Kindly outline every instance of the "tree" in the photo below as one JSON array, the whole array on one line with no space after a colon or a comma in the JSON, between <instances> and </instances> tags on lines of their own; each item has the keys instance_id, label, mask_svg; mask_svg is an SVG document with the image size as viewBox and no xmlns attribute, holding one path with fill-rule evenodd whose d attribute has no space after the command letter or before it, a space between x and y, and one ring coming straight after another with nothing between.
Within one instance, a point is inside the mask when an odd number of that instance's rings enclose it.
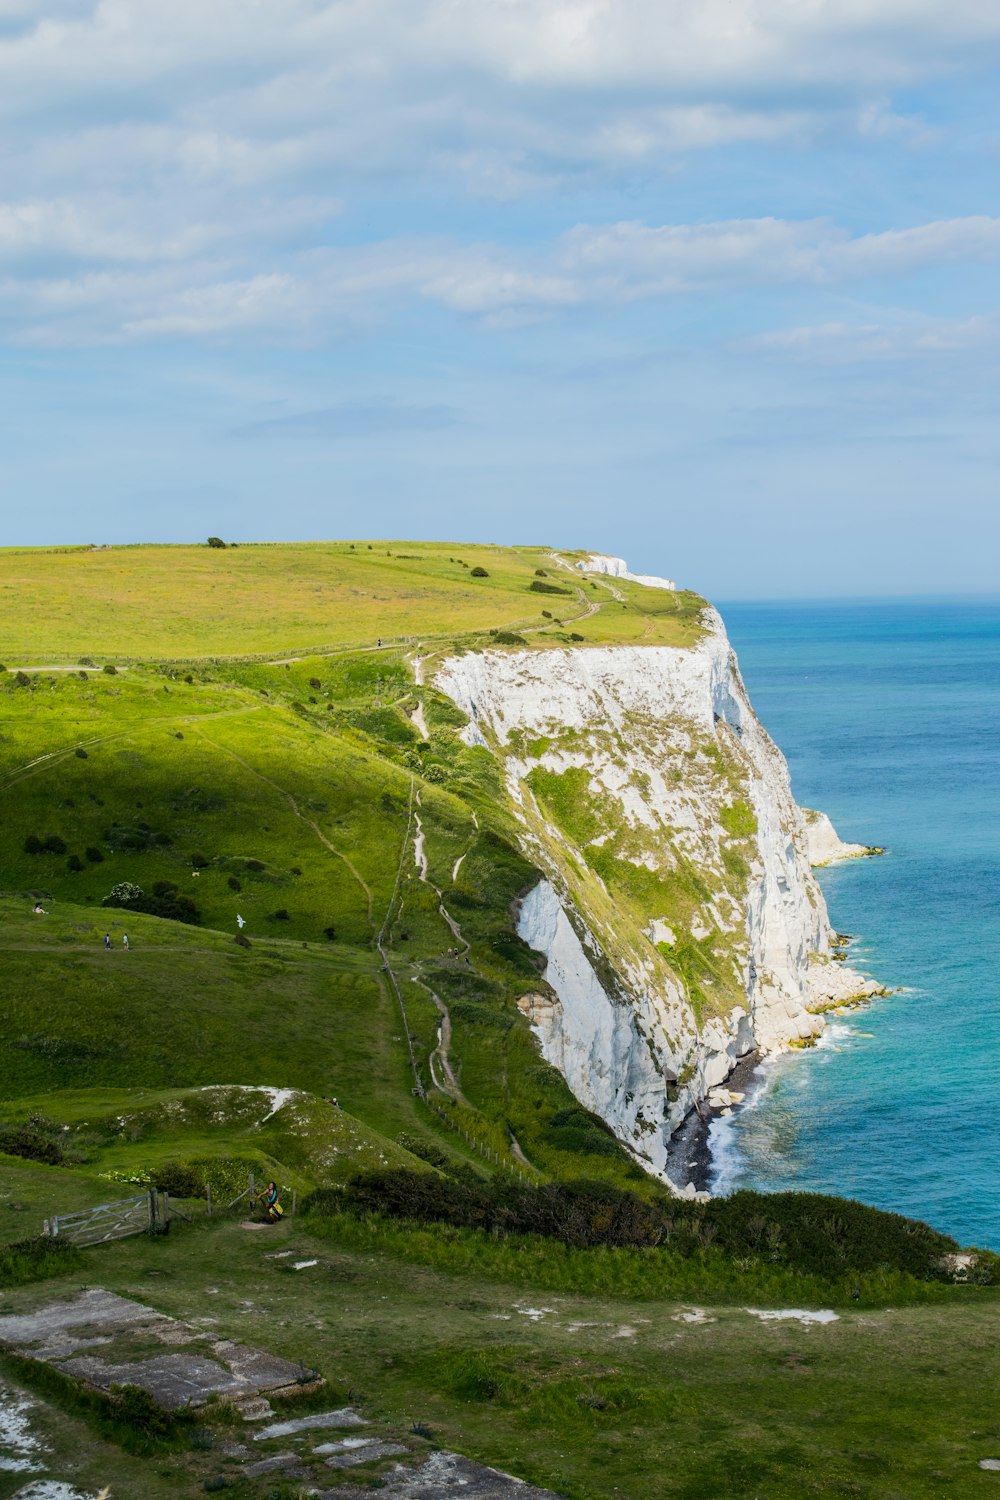
<instances>
[{"instance_id":1,"label":"tree","mask_svg":"<svg viewBox=\"0 0 1000 1500\"><path fill-rule=\"evenodd\" d=\"M212 548L223 549L226 547L226 543L220 538L216 536L210 536L207 540L207 545Z\"/></svg>"}]
</instances>

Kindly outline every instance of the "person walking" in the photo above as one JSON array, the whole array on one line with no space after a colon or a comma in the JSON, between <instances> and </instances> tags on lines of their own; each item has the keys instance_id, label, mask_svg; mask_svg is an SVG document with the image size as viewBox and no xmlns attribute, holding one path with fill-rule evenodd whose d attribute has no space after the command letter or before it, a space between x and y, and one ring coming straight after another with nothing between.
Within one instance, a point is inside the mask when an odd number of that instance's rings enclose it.
<instances>
[{"instance_id":1,"label":"person walking","mask_svg":"<svg viewBox=\"0 0 1000 1500\"><path fill-rule=\"evenodd\" d=\"M111 943L110 934L106 933L104 940L104 946L105 950L110 951L111 947Z\"/></svg>"},{"instance_id":2,"label":"person walking","mask_svg":"<svg viewBox=\"0 0 1000 1500\"><path fill-rule=\"evenodd\" d=\"M129 941L127 933L123 933L123 947L124 951L129 951Z\"/></svg>"}]
</instances>

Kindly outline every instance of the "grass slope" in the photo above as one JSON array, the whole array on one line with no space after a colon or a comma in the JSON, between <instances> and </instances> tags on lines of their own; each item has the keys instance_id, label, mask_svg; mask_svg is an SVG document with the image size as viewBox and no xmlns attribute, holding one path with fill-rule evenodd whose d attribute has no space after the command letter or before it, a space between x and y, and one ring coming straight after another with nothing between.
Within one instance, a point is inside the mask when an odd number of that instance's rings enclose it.
<instances>
[{"instance_id":1,"label":"grass slope","mask_svg":"<svg viewBox=\"0 0 1000 1500\"><path fill-rule=\"evenodd\" d=\"M701 602L694 595L646 590L626 584L589 583L559 567L545 548L503 548L470 544L332 542L218 549L199 546L0 550L0 659L9 664L56 664L86 656L116 659L182 659L334 649L410 637L429 641L458 633L548 626L542 611L565 621L584 616L587 640L660 639L673 644L695 631ZM542 583L555 592L537 593L531 586ZM603 607L592 617L592 599Z\"/></svg>"}]
</instances>

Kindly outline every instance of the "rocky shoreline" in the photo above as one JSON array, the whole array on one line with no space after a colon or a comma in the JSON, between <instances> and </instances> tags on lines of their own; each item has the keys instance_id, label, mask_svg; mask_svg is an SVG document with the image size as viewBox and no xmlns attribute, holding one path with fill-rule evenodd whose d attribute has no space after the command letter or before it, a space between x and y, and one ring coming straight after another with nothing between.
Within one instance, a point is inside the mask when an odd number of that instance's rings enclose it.
<instances>
[{"instance_id":1,"label":"rocky shoreline","mask_svg":"<svg viewBox=\"0 0 1000 1500\"><path fill-rule=\"evenodd\" d=\"M683 1191L689 1186L697 1192L710 1192L713 1163L710 1146L710 1128L712 1121L741 1104L712 1103L705 1099L697 1109L692 1110L672 1136L668 1149L667 1174L675 1185ZM757 1068L763 1059L763 1054L755 1050L740 1058L720 1091L744 1095L750 1092Z\"/></svg>"}]
</instances>

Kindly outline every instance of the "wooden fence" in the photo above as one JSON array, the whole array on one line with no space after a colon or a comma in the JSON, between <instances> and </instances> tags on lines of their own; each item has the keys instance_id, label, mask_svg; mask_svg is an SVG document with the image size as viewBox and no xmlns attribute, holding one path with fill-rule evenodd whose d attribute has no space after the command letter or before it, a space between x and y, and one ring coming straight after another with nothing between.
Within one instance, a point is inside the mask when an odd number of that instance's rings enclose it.
<instances>
[{"instance_id":1,"label":"wooden fence","mask_svg":"<svg viewBox=\"0 0 1000 1500\"><path fill-rule=\"evenodd\" d=\"M43 1235L60 1239L78 1246L90 1246L141 1233L164 1233L176 1217L192 1223L190 1216L176 1207L168 1193L152 1188L141 1195L64 1215L55 1215L43 1221ZM216 1213L235 1210L254 1212L259 1203L259 1196L255 1190L254 1174L250 1174L247 1187L231 1202L215 1208ZM284 1189L291 1194L286 1213L295 1216L297 1208L297 1190ZM206 1217L213 1217L212 1187L206 1186Z\"/></svg>"},{"instance_id":2,"label":"wooden fence","mask_svg":"<svg viewBox=\"0 0 1000 1500\"><path fill-rule=\"evenodd\" d=\"M153 1209L150 1193L144 1193L138 1196L63 1215L55 1215L44 1221L43 1233L54 1238L60 1238L78 1246L93 1245L149 1231L153 1218Z\"/></svg>"}]
</instances>

